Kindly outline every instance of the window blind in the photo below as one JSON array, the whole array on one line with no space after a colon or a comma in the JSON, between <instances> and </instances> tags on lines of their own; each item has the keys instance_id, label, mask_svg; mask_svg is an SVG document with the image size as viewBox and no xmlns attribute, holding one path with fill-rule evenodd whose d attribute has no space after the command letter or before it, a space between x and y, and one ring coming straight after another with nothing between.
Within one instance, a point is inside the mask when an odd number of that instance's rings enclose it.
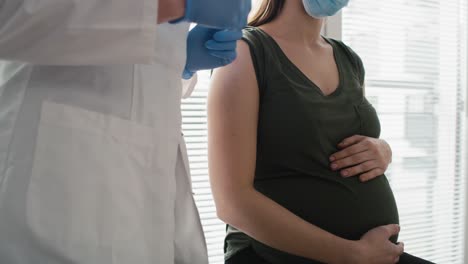
<instances>
[{"instance_id":1,"label":"window blind","mask_svg":"<svg viewBox=\"0 0 468 264\"><path fill-rule=\"evenodd\" d=\"M366 69L366 94L379 112L382 125L382 138L389 142L393 150L393 163L387 175L395 194L400 214L401 227L400 240L405 242L405 251L438 263L464 263L465 167L465 127L466 59L467 5L466 0L398 0L386 1L364 0L352 0L342 14L342 32L344 42L351 46L362 58Z\"/></svg>"},{"instance_id":2,"label":"window blind","mask_svg":"<svg viewBox=\"0 0 468 264\"><path fill-rule=\"evenodd\" d=\"M218 219L216 213L215 205L213 200L209 182L208 171L207 142L207 130L206 105L210 75L209 71L198 72L198 84L191 97L183 100L182 105L183 124L182 127L187 145L193 185L193 190L204 230L207 243L210 264L219 264L224 263L223 247L223 243L225 235L225 224Z\"/></svg>"}]
</instances>

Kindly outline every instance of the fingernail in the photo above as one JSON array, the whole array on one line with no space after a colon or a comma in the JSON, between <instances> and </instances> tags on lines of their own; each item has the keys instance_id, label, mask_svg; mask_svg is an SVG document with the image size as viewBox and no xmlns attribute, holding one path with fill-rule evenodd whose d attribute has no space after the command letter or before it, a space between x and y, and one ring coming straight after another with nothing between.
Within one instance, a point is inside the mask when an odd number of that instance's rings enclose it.
<instances>
[{"instance_id":1,"label":"fingernail","mask_svg":"<svg viewBox=\"0 0 468 264\"><path fill-rule=\"evenodd\" d=\"M333 161L331 162L335 161L336 158L333 156L331 156L330 159L330 161Z\"/></svg>"},{"instance_id":2,"label":"fingernail","mask_svg":"<svg viewBox=\"0 0 468 264\"><path fill-rule=\"evenodd\" d=\"M333 169L337 169L338 167L338 165L334 163L331 165L332 170Z\"/></svg>"},{"instance_id":3,"label":"fingernail","mask_svg":"<svg viewBox=\"0 0 468 264\"><path fill-rule=\"evenodd\" d=\"M342 176L348 176L349 172L348 174L348 171L342 171Z\"/></svg>"}]
</instances>

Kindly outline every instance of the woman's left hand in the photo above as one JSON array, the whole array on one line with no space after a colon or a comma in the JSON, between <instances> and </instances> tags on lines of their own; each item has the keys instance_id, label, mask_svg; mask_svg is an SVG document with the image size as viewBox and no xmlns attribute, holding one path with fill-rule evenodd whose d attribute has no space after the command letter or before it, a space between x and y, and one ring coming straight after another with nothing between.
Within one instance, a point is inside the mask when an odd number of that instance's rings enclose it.
<instances>
[{"instance_id":1,"label":"woman's left hand","mask_svg":"<svg viewBox=\"0 0 468 264\"><path fill-rule=\"evenodd\" d=\"M392 151L388 143L384 140L359 135L355 135L342 141L338 146L342 150L330 156L331 166L332 170L337 171L344 177L351 177L361 174L359 177L361 181L365 182L384 174L392 160Z\"/></svg>"}]
</instances>

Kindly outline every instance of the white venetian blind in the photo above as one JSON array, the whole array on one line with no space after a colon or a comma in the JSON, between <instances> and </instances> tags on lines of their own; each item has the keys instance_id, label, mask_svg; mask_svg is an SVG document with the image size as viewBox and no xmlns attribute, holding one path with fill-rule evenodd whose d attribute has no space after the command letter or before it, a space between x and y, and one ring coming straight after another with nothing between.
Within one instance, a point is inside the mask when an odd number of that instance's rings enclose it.
<instances>
[{"instance_id":1,"label":"white venetian blind","mask_svg":"<svg viewBox=\"0 0 468 264\"><path fill-rule=\"evenodd\" d=\"M210 72L199 72L197 87L190 98L183 100L182 106L183 120L183 128L189 156L193 185L193 190L205 233L207 244L210 264L219 264L224 263L223 248L223 243L225 235L225 224L217 218L215 206L211 193L208 175L207 140L207 132L206 103L210 76Z\"/></svg>"},{"instance_id":2,"label":"white venetian blind","mask_svg":"<svg viewBox=\"0 0 468 264\"><path fill-rule=\"evenodd\" d=\"M465 167L465 123L466 64L467 0L393 0L389 1L369 0L351 0L349 7L344 10L342 20L342 32L344 42L351 46L363 59L366 70L366 94L377 109L382 123L382 138L387 140L393 148L393 164L387 174L397 200L402 228L399 239L405 242L405 251L438 263L464 263Z\"/></svg>"}]
</instances>

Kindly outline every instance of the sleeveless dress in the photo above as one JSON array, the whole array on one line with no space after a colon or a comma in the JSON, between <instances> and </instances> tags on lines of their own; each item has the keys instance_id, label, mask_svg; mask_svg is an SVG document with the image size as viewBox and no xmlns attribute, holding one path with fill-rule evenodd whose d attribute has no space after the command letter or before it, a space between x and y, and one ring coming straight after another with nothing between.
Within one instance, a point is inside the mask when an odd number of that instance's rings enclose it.
<instances>
[{"instance_id":1,"label":"sleeveless dress","mask_svg":"<svg viewBox=\"0 0 468 264\"><path fill-rule=\"evenodd\" d=\"M327 96L290 61L275 41L261 29L252 27L244 30L243 40L249 45L257 79L260 94L256 165L254 187L260 192L303 219L329 232L345 239L358 240L369 230L378 226L399 223L398 209L389 183L385 174L363 184L358 177L343 178L339 172L335 172L330 169L329 156L338 151L337 145L344 139L357 134L377 138L380 134L380 123L375 109L363 95L364 71L362 62L358 55L340 41L324 38L333 48L334 56L339 72L339 85L335 92ZM251 246L258 254L271 263L310 264L319 262L288 254L262 244L231 226L227 226L227 234L225 243L226 260L241 250ZM391 237L392 242L396 242L397 237Z\"/></svg>"}]
</instances>

